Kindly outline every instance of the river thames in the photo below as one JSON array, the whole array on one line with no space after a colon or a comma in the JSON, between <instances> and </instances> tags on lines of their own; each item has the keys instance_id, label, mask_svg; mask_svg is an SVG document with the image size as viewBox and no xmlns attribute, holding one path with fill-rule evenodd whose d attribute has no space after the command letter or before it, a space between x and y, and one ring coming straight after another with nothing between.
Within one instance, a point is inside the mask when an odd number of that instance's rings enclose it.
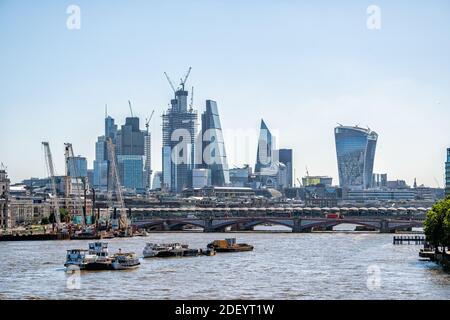
<instances>
[{"instance_id":1,"label":"river thames","mask_svg":"<svg viewBox=\"0 0 450 320\"><path fill-rule=\"evenodd\" d=\"M227 237L236 237L237 241L255 245L253 252L225 253L210 256L158 259L141 259L141 265L138 269L122 271L100 271L94 272L82 271L78 278L65 272L63 267L67 248L87 248L88 240L65 241L0 242L0 299L413 299L450 299L450 275L433 263L419 260L418 253L419 245L392 245L392 234L342 232L305 234L289 233L181 233L152 233L146 237L106 239L109 245L110 254L119 251L134 251L141 257L146 242L180 242L188 244L193 248L204 248L210 241Z\"/></svg>"}]
</instances>

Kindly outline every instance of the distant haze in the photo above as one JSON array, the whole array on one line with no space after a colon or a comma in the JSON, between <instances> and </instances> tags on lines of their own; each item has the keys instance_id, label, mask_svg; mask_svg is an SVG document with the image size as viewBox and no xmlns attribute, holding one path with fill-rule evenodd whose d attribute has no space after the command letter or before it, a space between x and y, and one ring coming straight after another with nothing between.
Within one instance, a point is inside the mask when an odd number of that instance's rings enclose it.
<instances>
[{"instance_id":1,"label":"distant haze","mask_svg":"<svg viewBox=\"0 0 450 320\"><path fill-rule=\"evenodd\" d=\"M192 69L186 88L194 87L194 106L200 114L204 111L206 99L217 100L230 167L248 163L254 168L259 124L262 117L276 138L280 148L294 148L294 164L297 178L305 175L307 165L310 175L331 175L338 184L333 128L338 124L368 126L379 134L374 169L375 173L388 173L388 180L405 179L411 186L416 176L418 184L442 187L446 149L450 144L450 1L376 1L381 11L381 30L370 30L366 26L368 1L313 1L303 4L298 1L91 1L24 1L2 0L0 7L0 161L7 165L10 178L16 183L26 178L47 176L41 141L49 140L58 173L64 172L64 142L72 142L75 153L87 157L90 168L95 155L95 140L104 131L104 105L108 104L109 113L120 127L130 113L127 100L131 100L134 114L141 118L141 130L145 129L145 119L156 109L150 128L153 133L153 170L161 170L161 115L174 95L163 73L167 72L176 85L191 65ZM67 6L73 3L81 9L80 30L67 29ZM249 139L233 138L237 132L245 132Z\"/></svg>"}]
</instances>

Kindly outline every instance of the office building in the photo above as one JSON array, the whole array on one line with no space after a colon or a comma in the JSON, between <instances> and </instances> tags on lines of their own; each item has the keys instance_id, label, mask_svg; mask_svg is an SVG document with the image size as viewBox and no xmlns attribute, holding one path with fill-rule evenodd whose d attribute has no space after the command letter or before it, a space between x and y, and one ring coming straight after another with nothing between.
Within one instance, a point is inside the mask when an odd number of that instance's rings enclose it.
<instances>
[{"instance_id":1,"label":"office building","mask_svg":"<svg viewBox=\"0 0 450 320\"><path fill-rule=\"evenodd\" d=\"M151 157L151 133L148 129L148 122L147 124L147 131L144 138L145 139L144 144L145 142L145 152L144 173L144 186L146 189L150 189L152 184L151 178L152 180Z\"/></svg>"},{"instance_id":2,"label":"office building","mask_svg":"<svg viewBox=\"0 0 450 320\"><path fill-rule=\"evenodd\" d=\"M249 177L251 174L251 168L247 165L243 166L245 167L237 168L233 168L229 170L230 176L230 180L231 186L236 187L247 187L249 182Z\"/></svg>"},{"instance_id":3,"label":"office building","mask_svg":"<svg viewBox=\"0 0 450 320\"><path fill-rule=\"evenodd\" d=\"M357 126L351 127L342 125L335 128L335 138L337 159L339 175L339 183L341 187L365 189L372 187L372 177L376 146L378 137L377 133L368 129L361 128Z\"/></svg>"},{"instance_id":4,"label":"office building","mask_svg":"<svg viewBox=\"0 0 450 320\"><path fill-rule=\"evenodd\" d=\"M162 188L161 187L162 181L162 172L160 171L156 171L153 177L153 179L151 187L153 190Z\"/></svg>"},{"instance_id":5,"label":"office building","mask_svg":"<svg viewBox=\"0 0 450 320\"><path fill-rule=\"evenodd\" d=\"M87 161L85 157L80 156L76 156L74 157L70 157L67 159L68 163L68 167L67 168L68 172L66 174L72 178L80 178L84 179L88 177Z\"/></svg>"},{"instance_id":6,"label":"office building","mask_svg":"<svg viewBox=\"0 0 450 320\"><path fill-rule=\"evenodd\" d=\"M387 188L387 182L388 182L387 178L387 174L378 174L374 173L372 177L372 188Z\"/></svg>"},{"instance_id":7,"label":"office building","mask_svg":"<svg viewBox=\"0 0 450 320\"><path fill-rule=\"evenodd\" d=\"M274 188L281 191L288 186L288 170L287 166L279 161L279 154L278 150L274 149L275 145L275 137L273 137L264 120L261 120L260 131L257 150L257 158L255 166L255 182L253 183L253 187L258 188ZM292 159L292 153L291 155L291 161Z\"/></svg>"},{"instance_id":8,"label":"office building","mask_svg":"<svg viewBox=\"0 0 450 320\"><path fill-rule=\"evenodd\" d=\"M193 188L201 188L212 185L211 180L211 171L210 169L200 168L196 168L192 170L193 174L193 182L192 184Z\"/></svg>"},{"instance_id":9,"label":"office building","mask_svg":"<svg viewBox=\"0 0 450 320\"><path fill-rule=\"evenodd\" d=\"M205 169L209 169L211 177L211 185L216 186L225 186L230 184L229 172L225 148L218 110L216 101L206 100L206 110L202 115L202 128L201 132L202 142L201 155L202 163L201 167Z\"/></svg>"},{"instance_id":10,"label":"office building","mask_svg":"<svg viewBox=\"0 0 450 320\"><path fill-rule=\"evenodd\" d=\"M143 183L144 179L143 174L143 157L140 155L117 155L117 159L119 170L120 183L124 188L130 190L128 191L142 192L144 187Z\"/></svg>"},{"instance_id":11,"label":"office building","mask_svg":"<svg viewBox=\"0 0 450 320\"><path fill-rule=\"evenodd\" d=\"M5 169L0 167L0 229L5 229L11 227L11 221L10 214L8 206L9 200L10 184L10 180Z\"/></svg>"},{"instance_id":12,"label":"office building","mask_svg":"<svg viewBox=\"0 0 450 320\"><path fill-rule=\"evenodd\" d=\"M279 149L278 152L279 162L283 163L286 167L286 184L289 188L293 186L293 150L291 149Z\"/></svg>"},{"instance_id":13,"label":"office building","mask_svg":"<svg viewBox=\"0 0 450 320\"><path fill-rule=\"evenodd\" d=\"M163 174L162 178L163 188L173 192L180 193L185 188L192 187L192 170L194 167L195 147L195 143L197 128L197 113L193 110L191 105L188 110L187 100L188 92L184 90L184 83L182 83L182 87L175 91L175 97L171 101L171 105L162 116L163 125L162 132L163 137L162 146L162 164Z\"/></svg>"},{"instance_id":14,"label":"office building","mask_svg":"<svg viewBox=\"0 0 450 320\"><path fill-rule=\"evenodd\" d=\"M326 176L311 176L307 175L309 176L302 177L302 183L303 187L313 186L318 185L331 186L332 184L332 177Z\"/></svg>"},{"instance_id":15,"label":"office building","mask_svg":"<svg viewBox=\"0 0 450 320\"><path fill-rule=\"evenodd\" d=\"M258 138L257 156L255 168L255 173L261 172L263 168L270 168L274 159L273 158L273 141L272 135L266 124L263 119L261 119L259 139Z\"/></svg>"}]
</instances>

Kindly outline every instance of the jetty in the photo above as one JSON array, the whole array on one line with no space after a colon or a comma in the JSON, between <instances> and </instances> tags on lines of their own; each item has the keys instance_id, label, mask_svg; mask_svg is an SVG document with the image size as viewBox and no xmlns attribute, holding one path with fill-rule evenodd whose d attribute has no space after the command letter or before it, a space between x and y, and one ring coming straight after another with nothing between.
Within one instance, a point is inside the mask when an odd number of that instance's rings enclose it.
<instances>
[{"instance_id":1,"label":"jetty","mask_svg":"<svg viewBox=\"0 0 450 320\"><path fill-rule=\"evenodd\" d=\"M394 245L407 244L412 244L417 245L424 244L426 243L426 239L425 236L416 236L408 235L406 236L394 236L393 239L393 243Z\"/></svg>"}]
</instances>

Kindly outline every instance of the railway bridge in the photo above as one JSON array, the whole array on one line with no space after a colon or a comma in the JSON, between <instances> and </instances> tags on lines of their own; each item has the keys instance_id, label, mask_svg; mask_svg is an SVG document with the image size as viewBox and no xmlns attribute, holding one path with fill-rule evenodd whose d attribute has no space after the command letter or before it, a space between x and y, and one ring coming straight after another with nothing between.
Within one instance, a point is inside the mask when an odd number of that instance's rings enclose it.
<instances>
[{"instance_id":1,"label":"railway bridge","mask_svg":"<svg viewBox=\"0 0 450 320\"><path fill-rule=\"evenodd\" d=\"M399 230L407 230L413 227L422 227L424 222L420 220L404 219L393 219L370 217L353 217L337 219L333 218L313 217L212 217L208 218L152 218L133 221L133 226L139 229L149 229L170 231L181 230L186 226L193 226L202 228L204 232L223 232L230 227L237 231L242 230L252 230L256 225L266 224L281 225L291 228L293 232L310 232L315 228L331 230L331 228L340 224L353 224L366 227L372 229L378 230L382 233L390 233Z\"/></svg>"}]
</instances>

